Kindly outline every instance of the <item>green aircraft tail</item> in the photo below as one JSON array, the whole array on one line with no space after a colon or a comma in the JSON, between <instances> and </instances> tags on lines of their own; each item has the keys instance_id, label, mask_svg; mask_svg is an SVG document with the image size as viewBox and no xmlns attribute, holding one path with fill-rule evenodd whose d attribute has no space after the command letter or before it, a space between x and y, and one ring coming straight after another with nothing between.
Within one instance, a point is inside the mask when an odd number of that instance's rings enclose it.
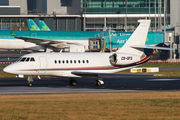
<instances>
[{"instance_id":1,"label":"green aircraft tail","mask_svg":"<svg viewBox=\"0 0 180 120\"><path fill-rule=\"evenodd\" d=\"M41 31L51 31L51 29L47 26L43 20L38 20L38 23Z\"/></svg>"},{"instance_id":2,"label":"green aircraft tail","mask_svg":"<svg viewBox=\"0 0 180 120\"><path fill-rule=\"evenodd\" d=\"M40 31L40 29L35 22L31 19L27 19L27 21L28 27L30 31Z\"/></svg>"}]
</instances>

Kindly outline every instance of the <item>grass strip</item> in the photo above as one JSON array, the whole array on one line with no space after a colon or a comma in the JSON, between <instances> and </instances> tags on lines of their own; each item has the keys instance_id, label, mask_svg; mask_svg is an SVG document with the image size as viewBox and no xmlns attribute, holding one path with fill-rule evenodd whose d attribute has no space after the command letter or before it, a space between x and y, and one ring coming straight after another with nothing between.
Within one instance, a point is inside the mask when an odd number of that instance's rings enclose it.
<instances>
[{"instance_id":1,"label":"grass strip","mask_svg":"<svg viewBox=\"0 0 180 120\"><path fill-rule=\"evenodd\" d=\"M15 78L15 75L9 74L2 71L0 71L0 78Z\"/></svg>"},{"instance_id":2,"label":"grass strip","mask_svg":"<svg viewBox=\"0 0 180 120\"><path fill-rule=\"evenodd\" d=\"M7 64L0 64L0 68L4 68L5 67L9 65Z\"/></svg>"},{"instance_id":3,"label":"grass strip","mask_svg":"<svg viewBox=\"0 0 180 120\"><path fill-rule=\"evenodd\" d=\"M140 66L138 67L180 67L180 63L147 63L143 64Z\"/></svg>"},{"instance_id":4,"label":"grass strip","mask_svg":"<svg viewBox=\"0 0 180 120\"><path fill-rule=\"evenodd\" d=\"M147 93L98 93L76 94L64 94L34 95L0 95L0 119L7 120L11 119L16 120L28 119L26 120L33 119L33 120L40 119L47 120L52 119L56 120L58 119L65 120L69 119L74 120L93 120L91 119L105 120L114 119L112 120L127 119L180 119L180 113L179 115L180 107L180 92L151 92Z\"/></svg>"}]
</instances>

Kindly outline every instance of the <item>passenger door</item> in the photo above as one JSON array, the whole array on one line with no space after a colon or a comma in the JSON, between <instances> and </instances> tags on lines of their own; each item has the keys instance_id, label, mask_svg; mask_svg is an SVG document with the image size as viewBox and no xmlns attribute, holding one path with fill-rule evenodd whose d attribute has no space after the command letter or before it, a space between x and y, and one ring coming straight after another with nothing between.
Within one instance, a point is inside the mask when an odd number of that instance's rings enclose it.
<instances>
[{"instance_id":1,"label":"passenger door","mask_svg":"<svg viewBox=\"0 0 180 120\"><path fill-rule=\"evenodd\" d=\"M47 61L46 57L42 56L40 56L39 59L40 62L39 67L39 75L46 73L47 67Z\"/></svg>"}]
</instances>

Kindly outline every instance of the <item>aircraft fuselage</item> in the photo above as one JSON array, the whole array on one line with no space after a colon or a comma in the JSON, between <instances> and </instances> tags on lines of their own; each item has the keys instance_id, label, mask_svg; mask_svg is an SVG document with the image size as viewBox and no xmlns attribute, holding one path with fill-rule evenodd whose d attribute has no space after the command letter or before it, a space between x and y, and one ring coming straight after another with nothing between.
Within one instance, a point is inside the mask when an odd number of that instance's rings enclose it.
<instances>
[{"instance_id":1,"label":"aircraft fuselage","mask_svg":"<svg viewBox=\"0 0 180 120\"><path fill-rule=\"evenodd\" d=\"M115 66L110 63L109 57L113 54L111 53L31 53L33 54L29 54L22 56L22 57L21 60L14 63L5 68L4 71L10 71L8 72L12 74L23 75L47 75L65 77L81 77L70 73L73 72L89 72L94 73L92 72L99 73L113 73L131 68L139 65L143 63L148 60L149 60L149 57L140 61L127 65L119 65ZM34 61L29 60L33 57ZM23 61L22 59L23 57L24 59Z\"/></svg>"}]
</instances>

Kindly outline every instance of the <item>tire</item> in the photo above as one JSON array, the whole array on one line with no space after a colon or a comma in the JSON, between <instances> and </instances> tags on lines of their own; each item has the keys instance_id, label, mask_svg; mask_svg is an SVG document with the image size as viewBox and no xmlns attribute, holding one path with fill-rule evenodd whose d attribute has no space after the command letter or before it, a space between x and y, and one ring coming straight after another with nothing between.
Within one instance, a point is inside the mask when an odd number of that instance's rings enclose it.
<instances>
[{"instance_id":1,"label":"tire","mask_svg":"<svg viewBox=\"0 0 180 120\"><path fill-rule=\"evenodd\" d=\"M32 87L32 84L30 83L29 82L28 87Z\"/></svg>"},{"instance_id":2,"label":"tire","mask_svg":"<svg viewBox=\"0 0 180 120\"><path fill-rule=\"evenodd\" d=\"M95 83L96 86L101 86L102 85L100 81L98 80L96 80Z\"/></svg>"},{"instance_id":3,"label":"tire","mask_svg":"<svg viewBox=\"0 0 180 120\"><path fill-rule=\"evenodd\" d=\"M72 86L76 86L77 85L77 81L75 80L70 80L70 85Z\"/></svg>"}]
</instances>

